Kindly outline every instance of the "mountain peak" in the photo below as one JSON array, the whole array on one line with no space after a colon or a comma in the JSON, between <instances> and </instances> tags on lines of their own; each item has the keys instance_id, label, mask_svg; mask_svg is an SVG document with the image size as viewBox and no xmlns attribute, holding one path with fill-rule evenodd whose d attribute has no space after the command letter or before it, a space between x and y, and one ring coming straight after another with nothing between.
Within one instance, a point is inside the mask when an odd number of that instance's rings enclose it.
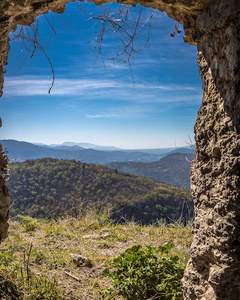
<instances>
[{"instance_id":1,"label":"mountain peak","mask_svg":"<svg viewBox=\"0 0 240 300\"><path fill-rule=\"evenodd\" d=\"M91 143L83 142L65 142L61 145L64 146L76 146L81 147L87 149L91 149L107 151L115 151L120 150L122 149L112 146L108 146L96 145Z\"/></svg>"}]
</instances>

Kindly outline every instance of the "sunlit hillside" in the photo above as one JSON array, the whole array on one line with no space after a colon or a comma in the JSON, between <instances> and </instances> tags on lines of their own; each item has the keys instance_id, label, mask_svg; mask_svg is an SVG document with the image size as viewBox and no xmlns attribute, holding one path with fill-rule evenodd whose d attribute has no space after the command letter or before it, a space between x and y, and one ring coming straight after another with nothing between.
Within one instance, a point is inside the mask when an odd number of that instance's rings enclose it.
<instances>
[{"instance_id":1,"label":"sunlit hillside","mask_svg":"<svg viewBox=\"0 0 240 300\"><path fill-rule=\"evenodd\" d=\"M45 159L31 160L20 163L12 164L10 168L9 190L11 198L12 216L19 214L27 215L38 218L55 219L64 216L69 216L78 217L86 207L96 207L101 211L108 208L111 213L111 218L116 222L123 222L126 220L134 220L143 224L151 224L160 220L167 223L178 222L186 223L192 220L193 214L193 203L190 196L190 193L186 190L158 182L148 178L122 173L100 165L88 164L70 160L61 160L46 158Z\"/></svg>"}]
</instances>

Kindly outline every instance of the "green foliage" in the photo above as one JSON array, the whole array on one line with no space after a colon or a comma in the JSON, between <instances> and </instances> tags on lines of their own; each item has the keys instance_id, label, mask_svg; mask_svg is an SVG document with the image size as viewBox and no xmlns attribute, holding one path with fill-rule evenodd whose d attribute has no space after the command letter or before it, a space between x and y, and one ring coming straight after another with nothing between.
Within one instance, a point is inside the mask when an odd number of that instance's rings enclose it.
<instances>
[{"instance_id":1,"label":"green foliage","mask_svg":"<svg viewBox=\"0 0 240 300\"><path fill-rule=\"evenodd\" d=\"M155 222L160 219L168 223L175 221L186 222L192 218L193 204L188 191L157 182L148 178L116 172L103 166L83 163L70 160L60 160L47 158L45 159L32 160L21 163L12 164L10 174L9 183L9 187L12 204L12 211L17 214L28 215L34 218L41 218L56 219L66 215L75 217L79 217L87 207L96 207L100 211L111 209L111 218L118 223L127 220L134 220L143 224L149 224ZM28 225L30 232L33 224L29 220Z\"/></svg>"},{"instance_id":2,"label":"green foliage","mask_svg":"<svg viewBox=\"0 0 240 300\"><path fill-rule=\"evenodd\" d=\"M13 251L12 249L8 249L5 251L0 251L0 271L3 270L5 270L7 267L8 266L12 263L13 263L14 259L13 255Z\"/></svg>"},{"instance_id":3,"label":"green foliage","mask_svg":"<svg viewBox=\"0 0 240 300\"><path fill-rule=\"evenodd\" d=\"M104 275L110 277L112 280L112 287L105 291L102 299L115 299L116 295L121 296L125 299L130 300L145 300L150 299L173 300L182 299L181 283L180 282L183 276L184 266L179 263L179 257L176 255L169 255L169 251L173 248L173 244L169 243L164 246L158 247L148 246L144 248L140 245L134 246L128 249L110 263L110 267L104 270Z\"/></svg>"},{"instance_id":4,"label":"green foliage","mask_svg":"<svg viewBox=\"0 0 240 300\"><path fill-rule=\"evenodd\" d=\"M9 176L9 160L7 155L7 151L2 149L2 145L0 145L0 150L1 154L0 159L0 170L1 168L0 178L4 180L7 180ZM0 121L1 123L1 119Z\"/></svg>"},{"instance_id":5,"label":"green foliage","mask_svg":"<svg viewBox=\"0 0 240 300\"><path fill-rule=\"evenodd\" d=\"M39 224L37 220L37 219L27 216L20 216L22 215L18 216L19 217L19 221L20 223L28 233L29 232L35 231Z\"/></svg>"}]
</instances>

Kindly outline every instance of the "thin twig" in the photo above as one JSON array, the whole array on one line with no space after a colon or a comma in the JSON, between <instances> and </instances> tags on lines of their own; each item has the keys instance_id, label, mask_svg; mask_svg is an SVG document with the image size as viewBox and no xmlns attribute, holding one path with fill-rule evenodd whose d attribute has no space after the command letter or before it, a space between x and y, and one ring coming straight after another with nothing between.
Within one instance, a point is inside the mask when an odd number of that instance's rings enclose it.
<instances>
[{"instance_id":1,"label":"thin twig","mask_svg":"<svg viewBox=\"0 0 240 300\"><path fill-rule=\"evenodd\" d=\"M53 65L51 60L49 56L46 51L46 45L44 46L40 43L39 30L39 21L37 20L36 22L29 27L25 27L23 26L19 27L19 31L18 32L13 34L13 36L11 40L13 40L17 39L23 42L23 46L25 50L27 50L30 54L31 59L35 54L37 50L44 55L48 62L52 75L52 81L49 89L48 90L48 94L50 94L55 82L55 74ZM51 24L49 20L45 17L52 31L52 32L56 33L54 29L54 24Z\"/></svg>"},{"instance_id":2,"label":"thin twig","mask_svg":"<svg viewBox=\"0 0 240 300\"><path fill-rule=\"evenodd\" d=\"M79 283L81 281L80 278L79 278L75 276L69 272L65 271L65 274L74 279L78 281Z\"/></svg>"},{"instance_id":3,"label":"thin twig","mask_svg":"<svg viewBox=\"0 0 240 300\"><path fill-rule=\"evenodd\" d=\"M54 27L54 22L52 25L46 15L44 15L45 18L53 33L54 32L56 34L57 34ZM52 21L53 23L53 20Z\"/></svg>"},{"instance_id":4,"label":"thin twig","mask_svg":"<svg viewBox=\"0 0 240 300\"><path fill-rule=\"evenodd\" d=\"M153 18L157 11L155 10L146 18L144 20L143 14L142 7L140 7L137 17L131 16L131 6L129 5L127 6L120 6L120 8L112 12L111 10L112 6L105 6L102 14L95 16L91 16L91 19L95 20L101 23L102 27L97 37L97 58L99 55L103 61L102 48L102 44L105 36L109 36L112 32L119 41L122 48L114 55L109 58L113 61L124 57L123 61L131 66L131 62L130 61L133 55L143 50L148 45L150 37L150 32L152 28L152 22ZM137 45L139 42L137 38L144 28L147 30L147 36L145 41L142 46Z\"/></svg>"}]
</instances>

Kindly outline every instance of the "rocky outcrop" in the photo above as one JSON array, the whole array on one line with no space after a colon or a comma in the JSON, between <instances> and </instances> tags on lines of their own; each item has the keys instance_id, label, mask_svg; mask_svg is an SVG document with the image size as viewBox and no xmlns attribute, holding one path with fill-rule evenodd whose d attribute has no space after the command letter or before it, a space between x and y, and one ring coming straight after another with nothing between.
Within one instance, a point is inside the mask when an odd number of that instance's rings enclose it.
<instances>
[{"instance_id":1,"label":"rocky outcrop","mask_svg":"<svg viewBox=\"0 0 240 300\"><path fill-rule=\"evenodd\" d=\"M196 218L194 224L194 239L191 250L191 257L184 277L185 299L222 299L227 300L240 299L240 272L239 268L240 256L240 131L240 73L239 69L240 63L240 5L235 1L219 1L198 16L196 23L201 34L197 42L199 51L198 59L199 69L203 84L203 101L200 109L195 127L196 153L196 158L192 166L191 183L191 188L195 203Z\"/></svg>"},{"instance_id":2,"label":"rocky outcrop","mask_svg":"<svg viewBox=\"0 0 240 300\"><path fill-rule=\"evenodd\" d=\"M7 220L8 222L9 211L8 190L6 184L7 172L8 162L6 154L3 150L1 144L0 145L0 242L2 241L1 240L7 237L8 225Z\"/></svg>"},{"instance_id":3,"label":"rocky outcrop","mask_svg":"<svg viewBox=\"0 0 240 300\"><path fill-rule=\"evenodd\" d=\"M121 3L132 4L140 3L167 12L169 16L184 24L185 32L185 41L197 45L199 52L198 60L199 68L203 83L203 102L199 112L195 128L196 150L196 158L192 166L192 192L195 202L196 215L193 232L194 238L191 250L191 257L186 270L183 282L185 299L191 299L212 300L216 299L227 300L238 300L240 293L240 273L239 269L240 253L240 119L239 115L240 103L240 75L239 71L240 49L240 9L239 0L168 0L146 1L128 0ZM8 33L16 28L17 24L31 24L37 16L52 10L58 12L63 12L65 4L71 0L6 0L0 2L0 94L2 89L3 75L9 49L8 40ZM1 167L2 175L0 181L0 238L6 237L8 209L7 205L7 191L5 183L6 162L0 147ZM107 1L95 0L95 3L99 4Z\"/></svg>"}]
</instances>

